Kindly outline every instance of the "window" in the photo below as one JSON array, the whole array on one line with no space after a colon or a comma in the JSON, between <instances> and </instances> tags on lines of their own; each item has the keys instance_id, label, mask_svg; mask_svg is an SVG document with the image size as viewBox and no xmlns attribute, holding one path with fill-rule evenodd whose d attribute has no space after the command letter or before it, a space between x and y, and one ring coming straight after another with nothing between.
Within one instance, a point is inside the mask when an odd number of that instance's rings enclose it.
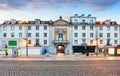
<instances>
[{"instance_id":1,"label":"window","mask_svg":"<svg viewBox=\"0 0 120 76\"><path fill-rule=\"evenodd\" d=\"M107 26L107 31L110 31L110 26Z\"/></svg>"},{"instance_id":2,"label":"window","mask_svg":"<svg viewBox=\"0 0 120 76\"><path fill-rule=\"evenodd\" d=\"M44 40L44 44L47 44L47 40Z\"/></svg>"},{"instance_id":3,"label":"window","mask_svg":"<svg viewBox=\"0 0 120 76\"><path fill-rule=\"evenodd\" d=\"M90 24L93 24L93 20L90 20Z\"/></svg>"},{"instance_id":4,"label":"window","mask_svg":"<svg viewBox=\"0 0 120 76\"><path fill-rule=\"evenodd\" d=\"M107 37L110 37L110 33L107 33Z\"/></svg>"},{"instance_id":5,"label":"window","mask_svg":"<svg viewBox=\"0 0 120 76\"><path fill-rule=\"evenodd\" d=\"M90 40L90 44L93 44L93 40Z\"/></svg>"},{"instance_id":6,"label":"window","mask_svg":"<svg viewBox=\"0 0 120 76\"><path fill-rule=\"evenodd\" d=\"M100 44L103 44L103 40L100 40Z\"/></svg>"},{"instance_id":7,"label":"window","mask_svg":"<svg viewBox=\"0 0 120 76\"><path fill-rule=\"evenodd\" d=\"M44 33L44 37L47 37L47 33Z\"/></svg>"},{"instance_id":8,"label":"window","mask_svg":"<svg viewBox=\"0 0 120 76\"><path fill-rule=\"evenodd\" d=\"M114 33L114 37L118 37L117 33Z\"/></svg>"},{"instance_id":9,"label":"window","mask_svg":"<svg viewBox=\"0 0 120 76\"><path fill-rule=\"evenodd\" d=\"M19 33L19 37L22 37L22 33Z\"/></svg>"},{"instance_id":10,"label":"window","mask_svg":"<svg viewBox=\"0 0 120 76\"><path fill-rule=\"evenodd\" d=\"M90 37L93 37L93 33L90 33Z\"/></svg>"},{"instance_id":11,"label":"window","mask_svg":"<svg viewBox=\"0 0 120 76\"><path fill-rule=\"evenodd\" d=\"M99 37L103 37L103 33L99 33Z\"/></svg>"},{"instance_id":12,"label":"window","mask_svg":"<svg viewBox=\"0 0 120 76\"><path fill-rule=\"evenodd\" d=\"M86 30L86 27L84 26L82 26L82 30Z\"/></svg>"},{"instance_id":13,"label":"window","mask_svg":"<svg viewBox=\"0 0 120 76\"><path fill-rule=\"evenodd\" d=\"M36 33L36 37L39 37L39 33Z\"/></svg>"},{"instance_id":14,"label":"window","mask_svg":"<svg viewBox=\"0 0 120 76\"><path fill-rule=\"evenodd\" d=\"M83 24L87 23L86 22L83 18L82 23Z\"/></svg>"},{"instance_id":15,"label":"window","mask_svg":"<svg viewBox=\"0 0 120 76\"><path fill-rule=\"evenodd\" d=\"M74 24L78 24L78 19L74 19Z\"/></svg>"},{"instance_id":16,"label":"window","mask_svg":"<svg viewBox=\"0 0 120 76\"><path fill-rule=\"evenodd\" d=\"M99 30L102 31L103 29L102 25L101 27L100 25Z\"/></svg>"},{"instance_id":17,"label":"window","mask_svg":"<svg viewBox=\"0 0 120 76\"><path fill-rule=\"evenodd\" d=\"M63 34L61 33L59 34L58 35L58 40L63 40Z\"/></svg>"},{"instance_id":18,"label":"window","mask_svg":"<svg viewBox=\"0 0 120 76\"><path fill-rule=\"evenodd\" d=\"M44 30L47 30L47 26L44 26Z\"/></svg>"},{"instance_id":19,"label":"window","mask_svg":"<svg viewBox=\"0 0 120 76\"><path fill-rule=\"evenodd\" d=\"M14 30L14 26L11 26L11 30Z\"/></svg>"},{"instance_id":20,"label":"window","mask_svg":"<svg viewBox=\"0 0 120 76\"><path fill-rule=\"evenodd\" d=\"M93 26L90 26L90 30L93 30Z\"/></svg>"},{"instance_id":21,"label":"window","mask_svg":"<svg viewBox=\"0 0 120 76\"><path fill-rule=\"evenodd\" d=\"M86 43L86 39L82 39L82 43Z\"/></svg>"},{"instance_id":22,"label":"window","mask_svg":"<svg viewBox=\"0 0 120 76\"><path fill-rule=\"evenodd\" d=\"M36 26L36 30L39 30L39 26Z\"/></svg>"},{"instance_id":23,"label":"window","mask_svg":"<svg viewBox=\"0 0 120 76\"><path fill-rule=\"evenodd\" d=\"M28 40L28 44L31 44L31 40Z\"/></svg>"},{"instance_id":24,"label":"window","mask_svg":"<svg viewBox=\"0 0 120 76\"><path fill-rule=\"evenodd\" d=\"M22 26L19 26L19 30L22 30Z\"/></svg>"},{"instance_id":25,"label":"window","mask_svg":"<svg viewBox=\"0 0 120 76\"><path fill-rule=\"evenodd\" d=\"M7 29L7 27L5 26L3 26L3 31L6 31Z\"/></svg>"},{"instance_id":26,"label":"window","mask_svg":"<svg viewBox=\"0 0 120 76\"><path fill-rule=\"evenodd\" d=\"M74 26L74 30L78 30L78 26Z\"/></svg>"},{"instance_id":27,"label":"window","mask_svg":"<svg viewBox=\"0 0 120 76\"><path fill-rule=\"evenodd\" d=\"M11 33L11 37L14 37L14 33Z\"/></svg>"},{"instance_id":28,"label":"window","mask_svg":"<svg viewBox=\"0 0 120 76\"><path fill-rule=\"evenodd\" d=\"M31 33L28 33L28 37L31 37Z\"/></svg>"},{"instance_id":29,"label":"window","mask_svg":"<svg viewBox=\"0 0 120 76\"><path fill-rule=\"evenodd\" d=\"M39 39L36 39L36 46L37 46L41 45L39 43Z\"/></svg>"},{"instance_id":30,"label":"window","mask_svg":"<svg viewBox=\"0 0 120 76\"><path fill-rule=\"evenodd\" d=\"M86 33L82 33L82 37L86 37Z\"/></svg>"},{"instance_id":31,"label":"window","mask_svg":"<svg viewBox=\"0 0 120 76\"><path fill-rule=\"evenodd\" d=\"M116 25L114 28L114 31L118 31L118 27Z\"/></svg>"},{"instance_id":32,"label":"window","mask_svg":"<svg viewBox=\"0 0 120 76\"><path fill-rule=\"evenodd\" d=\"M31 26L28 26L28 30L31 30Z\"/></svg>"},{"instance_id":33,"label":"window","mask_svg":"<svg viewBox=\"0 0 120 76\"><path fill-rule=\"evenodd\" d=\"M3 37L7 37L7 33L3 33Z\"/></svg>"},{"instance_id":34,"label":"window","mask_svg":"<svg viewBox=\"0 0 120 76\"><path fill-rule=\"evenodd\" d=\"M114 44L117 44L118 41L116 40L114 40Z\"/></svg>"},{"instance_id":35,"label":"window","mask_svg":"<svg viewBox=\"0 0 120 76\"><path fill-rule=\"evenodd\" d=\"M74 37L78 37L78 33L74 33Z\"/></svg>"},{"instance_id":36,"label":"window","mask_svg":"<svg viewBox=\"0 0 120 76\"><path fill-rule=\"evenodd\" d=\"M78 44L78 40L74 40L74 44Z\"/></svg>"}]
</instances>

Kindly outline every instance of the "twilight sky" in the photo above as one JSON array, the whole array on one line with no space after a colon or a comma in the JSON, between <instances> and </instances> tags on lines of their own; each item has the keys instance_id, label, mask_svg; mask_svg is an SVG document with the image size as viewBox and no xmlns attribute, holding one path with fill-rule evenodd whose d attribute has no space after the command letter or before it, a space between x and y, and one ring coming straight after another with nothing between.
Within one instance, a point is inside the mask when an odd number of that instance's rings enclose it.
<instances>
[{"instance_id":1,"label":"twilight sky","mask_svg":"<svg viewBox=\"0 0 120 76\"><path fill-rule=\"evenodd\" d=\"M101 20L102 21L107 19L111 19L113 21L118 21L116 22L120 23L120 0L0 0L0 23L1 23L6 20L14 19L19 20L33 20L38 18L42 20L50 20L50 19L54 20L58 19L60 15L66 20L69 20L69 17L72 16L77 13L77 14L81 15L82 14L88 15L89 14L93 14L91 15L97 17L97 20Z\"/></svg>"}]
</instances>

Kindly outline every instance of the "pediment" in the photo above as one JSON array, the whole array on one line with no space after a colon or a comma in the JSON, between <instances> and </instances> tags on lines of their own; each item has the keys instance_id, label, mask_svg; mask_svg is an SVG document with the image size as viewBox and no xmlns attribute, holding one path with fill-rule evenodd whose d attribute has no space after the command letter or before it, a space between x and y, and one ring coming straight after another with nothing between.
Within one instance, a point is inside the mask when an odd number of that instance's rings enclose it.
<instances>
[{"instance_id":1,"label":"pediment","mask_svg":"<svg viewBox=\"0 0 120 76\"><path fill-rule=\"evenodd\" d=\"M70 25L69 22L66 21L62 19L60 19L56 21L52 24L55 25Z\"/></svg>"}]
</instances>

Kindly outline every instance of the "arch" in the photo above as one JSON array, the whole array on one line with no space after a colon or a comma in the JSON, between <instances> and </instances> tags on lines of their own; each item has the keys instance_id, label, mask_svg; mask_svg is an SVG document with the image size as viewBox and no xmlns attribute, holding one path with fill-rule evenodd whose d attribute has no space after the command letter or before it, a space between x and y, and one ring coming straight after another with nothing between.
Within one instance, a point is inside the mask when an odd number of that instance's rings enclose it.
<instances>
[{"instance_id":1,"label":"arch","mask_svg":"<svg viewBox=\"0 0 120 76\"><path fill-rule=\"evenodd\" d=\"M65 45L61 44L57 44L59 45L56 45L56 54L59 53L63 53L64 55L65 51Z\"/></svg>"}]
</instances>

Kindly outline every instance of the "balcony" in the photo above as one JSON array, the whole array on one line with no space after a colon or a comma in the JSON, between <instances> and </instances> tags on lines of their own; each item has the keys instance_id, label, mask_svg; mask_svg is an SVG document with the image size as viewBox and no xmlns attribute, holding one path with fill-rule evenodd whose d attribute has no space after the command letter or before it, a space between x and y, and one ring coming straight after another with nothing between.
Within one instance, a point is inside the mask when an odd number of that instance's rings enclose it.
<instances>
[{"instance_id":1,"label":"balcony","mask_svg":"<svg viewBox=\"0 0 120 76\"><path fill-rule=\"evenodd\" d=\"M55 44L60 43L66 43L66 44L70 42L67 40L53 40L54 45Z\"/></svg>"}]
</instances>

